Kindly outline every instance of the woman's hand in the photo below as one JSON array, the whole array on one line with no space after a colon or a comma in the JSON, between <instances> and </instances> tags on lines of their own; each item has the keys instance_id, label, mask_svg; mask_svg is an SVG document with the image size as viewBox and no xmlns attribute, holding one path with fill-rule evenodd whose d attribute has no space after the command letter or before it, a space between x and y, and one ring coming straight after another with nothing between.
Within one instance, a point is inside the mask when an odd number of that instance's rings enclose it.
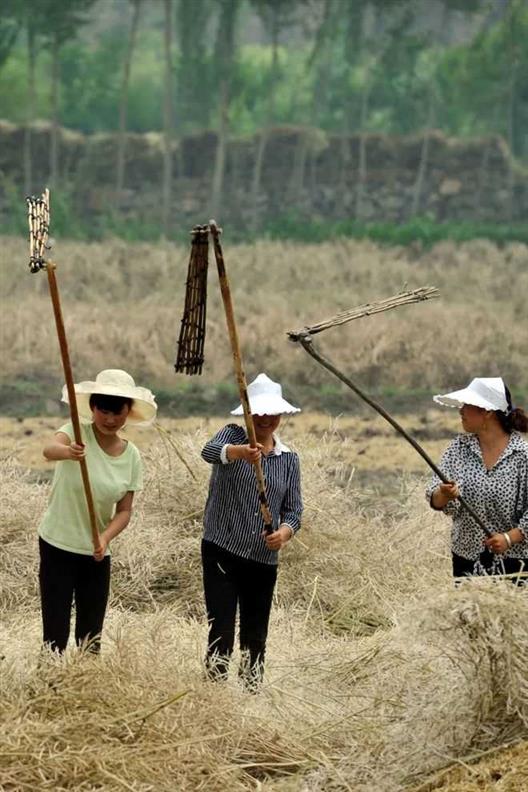
<instances>
[{"instance_id":1,"label":"woman's hand","mask_svg":"<svg viewBox=\"0 0 528 792\"><path fill-rule=\"evenodd\" d=\"M43 455L49 461L63 461L65 460L80 461L85 458L85 447L83 443L79 444L70 441L70 437L66 433L58 431L55 435L52 441L43 448Z\"/></svg>"},{"instance_id":2,"label":"woman's hand","mask_svg":"<svg viewBox=\"0 0 528 792\"><path fill-rule=\"evenodd\" d=\"M257 442L256 448L248 444L240 445L229 445L227 451L227 458L231 461L241 459L251 464L257 463L261 458L263 446Z\"/></svg>"},{"instance_id":3,"label":"woman's hand","mask_svg":"<svg viewBox=\"0 0 528 792\"><path fill-rule=\"evenodd\" d=\"M492 552L496 554L501 554L508 550L512 543L508 543L508 541L504 533L497 533L484 541L485 546Z\"/></svg>"},{"instance_id":4,"label":"woman's hand","mask_svg":"<svg viewBox=\"0 0 528 792\"><path fill-rule=\"evenodd\" d=\"M102 561L105 555L108 546L108 542L104 534L99 534L99 547L94 551L93 556L96 561Z\"/></svg>"},{"instance_id":5,"label":"woman's hand","mask_svg":"<svg viewBox=\"0 0 528 792\"><path fill-rule=\"evenodd\" d=\"M289 525L282 525L277 530L270 534L264 534L266 543L268 549L277 551L281 550L293 535L293 531Z\"/></svg>"},{"instance_id":6,"label":"woman's hand","mask_svg":"<svg viewBox=\"0 0 528 792\"><path fill-rule=\"evenodd\" d=\"M442 483L437 487L433 493L431 501L433 506L438 509L444 508L448 502L457 498L460 493L458 484L455 482L450 482L448 483Z\"/></svg>"},{"instance_id":7,"label":"woman's hand","mask_svg":"<svg viewBox=\"0 0 528 792\"><path fill-rule=\"evenodd\" d=\"M86 457L85 448L84 444L71 443L67 448L68 448L69 455L68 458L73 461L80 461Z\"/></svg>"}]
</instances>

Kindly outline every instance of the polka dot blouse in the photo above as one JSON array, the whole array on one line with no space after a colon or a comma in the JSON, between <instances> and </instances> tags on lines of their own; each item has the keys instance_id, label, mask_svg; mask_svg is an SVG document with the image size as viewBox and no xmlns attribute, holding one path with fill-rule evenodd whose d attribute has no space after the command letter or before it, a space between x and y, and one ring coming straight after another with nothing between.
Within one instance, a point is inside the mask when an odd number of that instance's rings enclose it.
<instances>
[{"instance_id":1,"label":"polka dot blouse","mask_svg":"<svg viewBox=\"0 0 528 792\"><path fill-rule=\"evenodd\" d=\"M439 467L446 476L460 486L460 493L481 519L494 533L502 533L518 527L524 535L523 541L515 544L502 555L507 557L528 559L528 444L518 432L512 432L507 446L493 467L487 469L484 463L478 438L475 434L460 434L453 440L444 453ZM443 512L452 517L452 552L469 560L476 560L484 548L485 533L474 521L458 500L452 500L443 508ZM426 493L429 502L433 492L440 483L440 479L434 474Z\"/></svg>"}]
</instances>

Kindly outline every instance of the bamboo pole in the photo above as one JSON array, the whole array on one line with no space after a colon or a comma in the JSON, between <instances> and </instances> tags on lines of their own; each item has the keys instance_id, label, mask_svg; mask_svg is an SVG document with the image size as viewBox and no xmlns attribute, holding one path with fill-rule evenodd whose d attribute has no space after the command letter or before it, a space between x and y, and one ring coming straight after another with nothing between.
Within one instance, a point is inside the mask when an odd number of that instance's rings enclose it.
<instances>
[{"instance_id":1,"label":"bamboo pole","mask_svg":"<svg viewBox=\"0 0 528 792\"><path fill-rule=\"evenodd\" d=\"M314 348L313 341L310 333L303 333L289 334L291 339L298 342L308 353L312 357L335 376L348 386L348 387L392 425L394 429L406 439L440 479L444 483L452 483L442 472L416 440L378 403L367 395L332 363ZM458 499L463 508L467 511L487 536L492 536L493 532L483 522L462 496L458 495Z\"/></svg>"},{"instance_id":2,"label":"bamboo pole","mask_svg":"<svg viewBox=\"0 0 528 792\"><path fill-rule=\"evenodd\" d=\"M242 361L239 341L229 283L227 276L224 259L219 237L221 232L214 220L210 220L209 227L213 240L214 250L228 330L231 346L236 377L250 446L256 448L257 442L247 391L247 383ZM266 495L264 475L260 461L254 463L259 495L260 507L265 526L265 533L270 534L274 530L272 517Z\"/></svg>"},{"instance_id":3,"label":"bamboo pole","mask_svg":"<svg viewBox=\"0 0 528 792\"><path fill-rule=\"evenodd\" d=\"M28 198L30 237L30 268L33 273L45 268L47 273L49 290L53 309L62 363L69 403L70 415L72 423L75 441L79 446L83 444L70 359L55 270L56 266L52 261L44 259L44 253L47 248L47 241L49 226L49 190L46 189L41 200L37 201ZM100 541L86 460L81 458L80 463L81 474L88 510L94 551L100 550Z\"/></svg>"}]
</instances>

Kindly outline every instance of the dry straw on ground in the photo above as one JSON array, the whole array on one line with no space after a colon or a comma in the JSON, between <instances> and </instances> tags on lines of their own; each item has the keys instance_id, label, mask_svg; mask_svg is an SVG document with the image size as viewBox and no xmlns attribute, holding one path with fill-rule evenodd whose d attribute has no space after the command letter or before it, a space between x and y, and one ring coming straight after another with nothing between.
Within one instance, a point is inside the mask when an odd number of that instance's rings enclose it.
<instances>
[{"instance_id":1,"label":"dry straw on ground","mask_svg":"<svg viewBox=\"0 0 528 792\"><path fill-rule=\"evenodd\" d=\"M286 332L366 302L389 296L404 288L434 285L441 290L441 300L410 307L329 332L317 342L350 374L359 375L364 386L390 386L407 390L445 387L466 380L478 360L480 370L501 373L515 388L528 393L528 375L522 351L528 346L528 329L525 318L528 283L528 246L510 243L502 248L483 240L457 245L446 241L423 253L409 248L383 248L372 243L342 240L312 246L270 241L232 247L227 230L223 241L247 371L255 374L264 367L292 389L302 386L328 384L328 375L306 359L304 354L286 340ZM174 387L172 367L182 313L189 248L166 245L129 244L119 241L87 244L58 241L52 252L56 259L69 341L74 354L73 367L80 377L94 377L111 348L114 363L152 384ZM4 238L0 275L3 287L2 377L8 381L41 378L60 381L62 377L45 276L28 274L26 241ZM213 383L231 381L231 355L227 339L216 274L211 267L204 382ZM434 354L437 349L449 350L449 354Z\"/></svg>"},{"instance_id":2,"label":"dry straw on ground","mask_svg":"<svg viewBox=\"0 0 528 792\"><path fill-rule=\"evenodd\" d=\"M71 651L61 661L44 655L37 666L39 648L35 524L45 503L46 489L8 460L2 473L2 489L0 640L3 655L0 688L0 780L4 790L162 790L275 790L389 792L423 786L427 772L440 772L449 762L472 760L481 752L528 737L528 605L526 597L509 584L480 579L453 591L447 557L447 525L426 507L420 486L410 480L390 509L374 507L368 492L357 490L353 477L337 485L335 461L341 441L336 434L295 439L302 457L307 512L303 532L284 552L271 630L266 681L261 695L249 696L239 688L235 672L225 687L203 681L201 663L205 637L199 570L200 519L207 486L207 466L198 459L202 433L158 438L147 457L148 482L132 526L115 542L113 596L100 660Z\"/></svg>"}]
</instances>

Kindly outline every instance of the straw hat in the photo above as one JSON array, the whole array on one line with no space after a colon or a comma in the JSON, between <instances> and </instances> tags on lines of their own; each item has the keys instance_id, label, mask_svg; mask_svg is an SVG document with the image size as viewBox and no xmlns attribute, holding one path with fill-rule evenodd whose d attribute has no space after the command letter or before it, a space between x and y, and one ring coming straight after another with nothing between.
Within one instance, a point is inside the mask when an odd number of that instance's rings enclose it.
<instances>
[{"instance_id":1,"label":"straw hat","mask_svg":"<svg viewBox=\"0 0 528 792\"><path fill-rule=\"evenodd\" d=\"M94 394L123 397L132 399L133 403L127 418L127 423L132 423L138 425L146 425L152 422L157 412L157 405L154 396L150 390L136 385L133 378L126 371L117 369L110 369L99 372L94 381L86 381L74 384L79 415L83 419L92 421L92 412L89 404L90 396ZM62 402L69 403L67 389L65 385L62 390Z\"/></svg>"},{"instance_id":2,"label":"straw hat","mask_svg":"<svg viewBox=\"0 0 528 792\"><path fill-rule=\"evenodd\" d=\"M251 412L252 414L261 415L273 415L292 414L300 412L300 408L295 407L282 398L282 389L280 384L273 381L264 373L260 373L247 387ZM243 415L243 409L240 404L235 410L231 411L231 415Z\"/></svg>"},{"instance_id":3,"label":"straw hat","mask_svg":"<svg viewBox=\"0 0 528 792\"><path fill-rule=\"evenodd\" d=\"M488 410L508 412L509 408L504 382L501 377L496 378L474 378L466 388L445 394L435 395L432 400L442 405L452 407L460 407L465 404L476 406Z\"/></svg>"}]
</instances>

